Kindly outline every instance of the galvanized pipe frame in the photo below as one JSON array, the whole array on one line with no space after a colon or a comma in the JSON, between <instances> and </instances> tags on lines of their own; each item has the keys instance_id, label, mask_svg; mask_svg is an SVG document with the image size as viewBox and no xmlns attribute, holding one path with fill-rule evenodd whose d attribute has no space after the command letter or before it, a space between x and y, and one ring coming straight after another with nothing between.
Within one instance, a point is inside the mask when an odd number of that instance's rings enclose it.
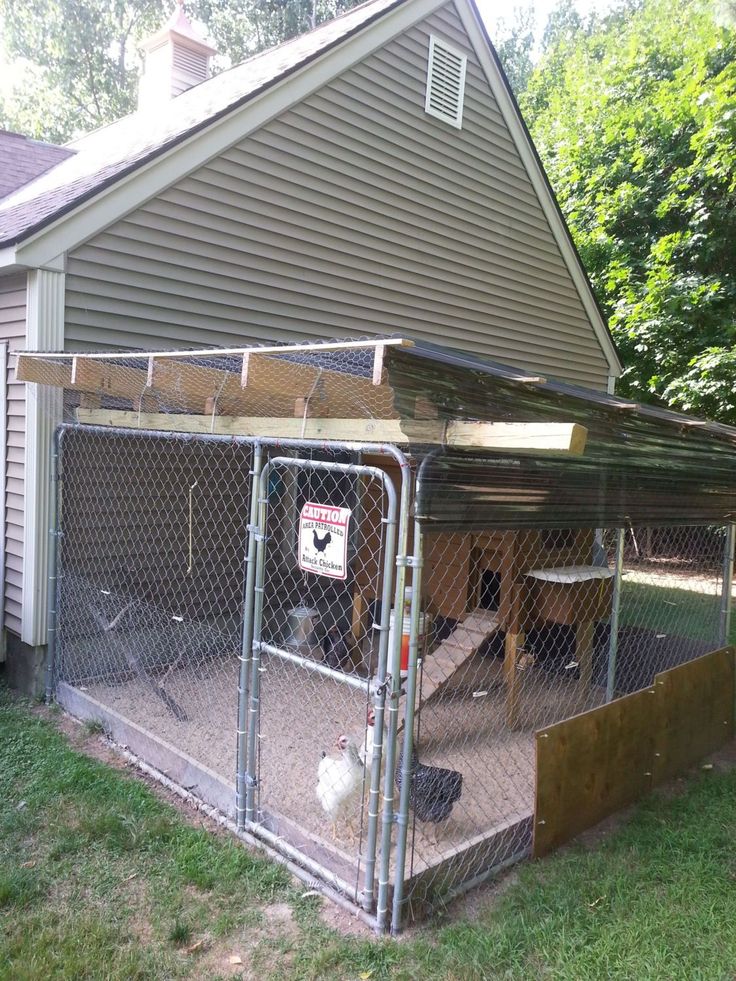
<instances>
[{"instance_id":1,"label":"galvanized pipe frame","mask_svg":"<svg viewBox=\"0 0 736 981\"><path fill-rule=\"evenodd\" d=\"M398 610L404 607L405 571L412 475L410 463L402 451L392 444L263 437L234 436L221 434L184 434L170 430L140 429L97 425L61 423L55 432L53 452L60 454L64 432L81 431L101 436L164 440L169 442L192 443L199 442L294 450L356 452L392 458L399 466L401 477L398 510L398 529L395 535L396 569L394 603ZM401 634L396 631L392 650L388 654L390 671L376 689L379 698L389 689L389 715L381 851L375 924L377 932L386 932L390 875L391 834L393 819L393 775L400 689ZM263 502L252 484L251 514L257 517L249 526L248 555L254 546L253 559L246 573L258 563L258 547L263 547L256 534ZM253 605L250 615L245 608L241 651L252 652L254 642L253 625L258 598L253 572ZM55 495L50 571L56 569L59 533L59 493ZM259 665L246 657L245 665L241 662L247 681L239 686L239 698L250 697L250 685ZM331 871L300 855L312 872L337 888L343 885L350 891L347 884L339 884ZM56 646L52 639L47 657L46 672L53 688ZM49 599L50 638L56 638L58 604ZM248 758L252 747L242 747L240 731L246 727L244 719L237 732L239 759ZM252 831L267 836L266 829L251 823ZM275 837L271 847L285 848L285 843ZM381 741L374 749L374 759L381 756ZM247 815L243 818L241 797L239 819L245 828ZM377 801L378 788L371 786L371 799ZM248 793L255 789L246 786L246 813ZM380 775L380 766L374 766L375 772ZM378 731L380 741L385 726Z\"/></svg>"},{"instance_id":2,"label":"galvanized pipe frame","mask_svg":"<svg viewBox=\"0 0 736 981\"><path fill-rule=\"evenodd\" d=\"M296 665L310 672L315 673L369 694L372 686L370 680L350 675L328 667L322 663L310 658L299 655L261 640L260 645L261 652L274 656L280 659Z\"/></svg>"},{"instance_id":3,"label":"galvanized pipe frame","mask_svg":"<svg viewBox=\"0 0 736 981\"><path fill-rule=\"evenodd\" d=\"M411 792L415 711L418 666L419 628L421 615L424 532L423 528L425 487L424 476L427 469L445 450L439 447L425 456L418 468L415 488L413 553L411 561L412 570L412 600L410 610L410 629L403 727L403 748L400 797L397 818L398 828L391 925L391 932L394 936L402 930L403 901Z\"/></svg>"},{"instance_id":4,"label":"galvanized pipe frame","mask_svg":"<svg viewBox=\"0 0 736 981\"><path fill-rule=\"evenodd\" d=\"M614 558L614 577L612 603L610 623L610 632L606 689L606 702L612 701L615 696L616 665L618 648L619 624L621 593L624 558L625 528L616 529L616 544Z\"/></svg>"},{"instance_id":5,"label":"galvanized pipe frame","mask_svg":"<svg viewBox=\"0 0 736 981\"><path fill-rule=\"evenodd\" d=\"M247 766L246 760L247 748L247 709L249 697L250 673L252 650L252 630L254 599L256 541L254 531L258 515L258 498L255 490L263 465L263 449L261 443L256 443L253 449L253 458L250 473L250 518L248 526L248 538L246 564L246 581L244 589L244 606L238 690L238 712L236 758L236 825L241 830L245 827L246 815L245 811L246 793L245 777Z\"/></svg>"},{"instance_id":6,"label":"galvanized pipe frame","mask_svg":"<svg viewBox=\"0 0 736 981\"><path fill-rule=\"evenodd\" d=\"M252 663L258 662L258 667L253 666L250 694L249 721L247 743L253 747L258 737L257 729L260 700L260 654L267 653L367 693L373 690L375 712L374 731L378 734L374 739L371 766L364 882L360 905L367 911L372 910L374 897L379 789L387 666L390 608L397 514L397 497L392 481L379 467L286 457L271 458L260 474L258 489L259 517L255 536L259 545L256 560L254 591L261 601L254 607ZM382 591L377 678L374 687L369 680L359 679L264 642L261 637L264 591L268 480L271 470L278 467L317 470L369 477L381 484L388 500L382 576ZM255 749L248 754L248 770L243 779L253 797L257 783ZM246 806L246 823L252 822L253 809Z\"/></svg>"},{"instance_id":7,"label":"galvanized pipe frame","mask_svg":"<svg viewBox=\"0 0 736 981\"><path fill-rule=\"evenodd\" d=\"M736 537L736 525L731 523L726 526L726 532L724 542L724 548L722 572L722 584L720 610L719 631L720 647L726 646L729 640L732 610L732 596L734 565L734 545Z\"/></svg>"},{"instance_id":8,"label":"galvanized pipe frame","mask_svg":"<svg viewBox=\"0 0 736 981\"><path fill-rule=\"evenodd\" d=\"M59 425L53 435L51 445L50 486L49 557L47 603L47 647L45 669L45 702L50 705L53 697L57 627L58 593L58 540L61 533L59 526L60 504L60 480L59 465L64 429Z\"/></svg>"}]
</instances>

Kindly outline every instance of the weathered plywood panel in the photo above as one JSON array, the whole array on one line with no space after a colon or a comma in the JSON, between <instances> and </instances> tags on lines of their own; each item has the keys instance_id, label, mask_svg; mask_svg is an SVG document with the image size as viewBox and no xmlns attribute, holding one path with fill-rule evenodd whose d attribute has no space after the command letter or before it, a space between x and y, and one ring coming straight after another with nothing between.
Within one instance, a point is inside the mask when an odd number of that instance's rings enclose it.
<instances>
[{"instance_id":1,"label":"weathered plywood panel","mask_svg":"<svg viewBox=\"0 0 736 981\"><path fill-rule=\"evenodd\" d=\"M656 676L654 685L536 733L536 782L534 855L542 856L614 812L640 798L654 786L674 777L731 738L734 733L734 698L736 651L732 646L708 654Z\"/></svg>"},{"instance_id":2,"label":"weathered plywood panel","mask_svg":"<svg viewBox=\"0 0 736 981\"><path fill-rule=\"evenodd\" d=\"M658 695L659 729L656 740L656 755L653 766L655 783L661 783L673 777L715 750L734 735L734 648L728 647L703 656L655 676L654 685Z\"/></svg>"},{"instance_id":3,"label":"weathered plywood panel","mask_svg":"<svg viewBox=\"0 0 736 981\"><path fill-rule=\"evenodd\" d=\"M466 534L427 534L425 541L424 568L424 591L428 612L459 620L467 611L468 607L470 576L471 537Z\"/></svg>"},{"instance_id":4,"label":"weathered plywood panel","mask_svg":"<svg viewBox=\"0 0 736 981\"><path fill-rule=\"evenodd\" d=\"M610 814L631 803L649 791L652 785L651 763L654 752L655 728L651 722L656 700L654 689L646 689L539 731L536 735L536 774L534 856L544 855Z\"/></svg>"}]
</instances>

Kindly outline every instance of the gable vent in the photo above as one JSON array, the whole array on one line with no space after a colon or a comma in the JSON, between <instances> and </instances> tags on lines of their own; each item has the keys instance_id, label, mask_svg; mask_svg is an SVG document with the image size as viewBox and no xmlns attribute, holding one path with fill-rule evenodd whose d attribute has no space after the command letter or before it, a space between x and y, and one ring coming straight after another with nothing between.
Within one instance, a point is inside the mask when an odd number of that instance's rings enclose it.
<instances>
[{"instance_id":1,"label":"gable vent","mask_svg":"<svg viewBox=\"0 0 736 981\"><path fill-rule=\"evenodd\" d=\"M458 128L462 125L463 106L467 57L459 51L434 36L430 36L427 85L425 108L426 112Z\"/></svg>"}]
</instances>

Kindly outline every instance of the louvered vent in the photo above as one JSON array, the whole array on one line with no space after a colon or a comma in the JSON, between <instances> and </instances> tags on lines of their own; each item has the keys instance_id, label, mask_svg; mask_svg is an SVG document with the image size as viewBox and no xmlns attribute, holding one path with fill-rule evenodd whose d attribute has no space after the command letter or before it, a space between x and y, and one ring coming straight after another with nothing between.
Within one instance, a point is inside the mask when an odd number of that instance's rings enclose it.
<instances>
[{"instance_id":1,"label":"louvered vent","mask_svg":"<svg viewBox=\"0 0 736 981\"><path fill-rule=\"evenodd\" d=\"M434 36L430 35L427 86L425 108L426 112L458 128L462 125L463 104L467 58L460 52Z\"/></svg>"},{"instance_id":2,"label":"louvered vent","mask_svg":"<svg viewBox=\"0 0 736 981\"><path fill-rule=\"evenodd\" d=\"M191 75L193 79L204 80L208 77L208 58L200 52L191 50L179 44L173 46L173 65L175 69Z\"/></svg>"}]
</instances>

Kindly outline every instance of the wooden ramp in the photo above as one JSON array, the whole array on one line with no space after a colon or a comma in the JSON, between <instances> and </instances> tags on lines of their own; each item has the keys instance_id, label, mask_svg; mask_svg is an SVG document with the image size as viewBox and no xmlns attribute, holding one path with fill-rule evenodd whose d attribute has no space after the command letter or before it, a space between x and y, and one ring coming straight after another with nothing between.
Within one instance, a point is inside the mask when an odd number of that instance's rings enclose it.
<instances>
[{"instance_id":1,"label":"wooden ramp","mask_svg":"<svg viewBox=\"0 0 736 981\"><path fill-rule=\"evenodd\" d=\"M500 627L498 612L478 608L465 616L457 626L451 635L446 639L431 653L424 657L420 698L416 707L417 712L447 684L457 672Z\"/></svg>"}]
</instances>

